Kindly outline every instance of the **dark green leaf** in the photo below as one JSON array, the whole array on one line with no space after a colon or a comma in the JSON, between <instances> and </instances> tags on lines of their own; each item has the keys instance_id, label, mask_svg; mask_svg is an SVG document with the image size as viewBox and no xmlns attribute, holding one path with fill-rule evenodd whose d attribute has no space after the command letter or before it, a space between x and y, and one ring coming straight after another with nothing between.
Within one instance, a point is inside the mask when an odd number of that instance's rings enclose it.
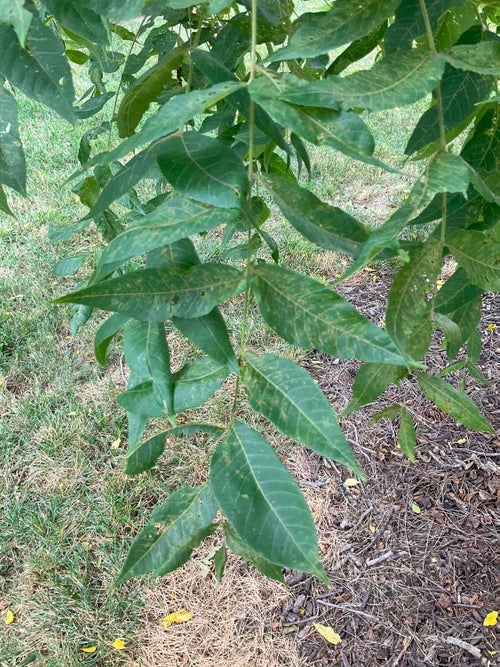
<instances>
[{"instance_id":1,"label":"dark green leaf","mask_svg":"<svg viewBox=\"0 0 500 667\"><path fill-rule=\"evenodd\" d=\"M120 405L128 412L148 417L163 417L166 413L164 406L158 402L154 384L151 380L136 385L133 387L118 395L117 400Z\"/></svg>"},{"instance_id":2,"label":"dark green leaf","mask_svg":"<svg viewBox=\"0 0 500 667\"><path fill-rule=\"evenodd\" d=\"M483 291L470 282L464 269L458 268L455 272L444 284L436 294L434 306L436 311L445 314L452 313L464 305L478 299Z\"/></svg>"},{"instance_id":3,"label":"dark green leaf","mask_svg":"<svg viewBox=\"0 0 500 667\"><path fill-rule=\"evenodd\" d=\"M253 267L254 284L258 306L266 322L280 335L289 342L303 348L316 348L328 353L345 359L358 358L362 360L400 365L405 363L387 334L371 322L364 318L342 297L317 281L281 267L268 264L260 264Z\"/></svg>"},{"instance_id":4,"label":"dark green leaf","mask_svg":"<svg viewBox=\"0 0 500 667\"><path fill-rule=\"evenodd\" d=\"M189 423L174 427L158 434L130 449L127 455L126 462L125 473L129 475L135 475L150 469L154 467L159 457L163 454L166 442L169 437L178 436L187 436L196 434L200 432L204 433L213 438L217 438L221 436L223 432L222 428L214 425L202 423Z\"/></svg>"},{"instance_id":5,"label":"dark green leaf","mask_svg":"<svg viewBox=\"0 0 500 667\"><path fill-rule=\"evenodd\" d=\"M214 361L209 357L201 357L193 361L188 362L177 372L173 375L174 397L174 405L176 414L203 404L221 387L229 372L227 366L223 366Z\"/></svg>"},{"instance_id":6,"label":"dark green leaf","mask_svg":"<svg viewBox=\"0 0 500 667\"><path fill-rule=\"evenodd\" d=\"M359 369L356 376L353 388L353 396L349 404L343 414L347 415L357 410L361 407L378 399L388 386L406 375L406 369L386 364L372 363L365 363Z\"/></svg>"},{"instance_id":7,"label":"dark green leaf","mask_svg":"<svg viewBox=\"0 0 500 667\"><path fill-rule=\"evenodd\" d=\"M192 131L173 138L165 146L158 158L158 163L165 178L180 192L186 196L211 205L223 208L240 208L241 198L245 195L248 185L246 171L243 164L233 151L217 139Z\"/></svg>"},{"instance_id":8,"label":"dark green leaf","mask_svg":"<svg viewBox=\"0 0 500 667\"><path fill-rule=\"evenodd\" d=\"M216 579L220 583L223 577L224 572L227 558L227 551L226 546L224 543L216 552L214 558L214 568Z\"/></svg>"},{"instance_id":9,"label":"dark green leaf","mask_svg":"<svg viewBox=\"0 0 500 667\"><path fill-rule=\"evenodd\" d=\"M228 331L224 320L217 307L209 313L199 318L187 318L173 317L172 321L179 330L196 345L216 361L223 365L229 365L234 372L240 372L236 359L229 337Z\"/></svg>"},{"instance_id":10,"label":"dark green leaf","mask_svg":"<svg viewBox=\"0 0 500 667\"><path fill-rule=\"evenodd\" d=\"M106 352L114 336L125 326L129 319L119 314L115 314L111 316L100 326L95 335L94 344L94 352L97 360L101 365L106 366Z\"/></svg>"},{"instance_id":11,"label":"dark green leaf","mask_svg":"<svg viewBox=\"0 0 500 667\"><path fill-rule=\"evenodd\" d=\"M5 24L0 24L0 44L2 44L2 56L0 60L0 74L26 95L40 102L53 109L69 122L74 122L75 118L72 106L74 96L74 92L70 68L66 58L64 46L50 27L44 25L37 16L33 16L26 40L26 49L22 48L13 28Z\"/></svg>"},{"instance_id":12,"label":"dark green leaf","mask_svg":"<svg viewBox=\"0 0 500 667\"><path fill-rule=\"evenodd\" d=\"M400 413L400 424L398 432L398 443L401 450L411 461L415 461L414 453L416 438L416 432L413 420L409 412L406 407L401 406Z\"/></svg>"},{"instance_id":13,"label":"dark green leaf","mask_svg":"<svg viewBox=\"0 0 500 667\"><path fill-rule=\"evenodd\" d=\"M261 413L286 435L304 444L317 453L344 464L360 475L361 470L337 422L331 404L307 372L291 361L271 354L265 354L260 358L247 354L245 358L245 363L241 371L241 379L247 391L249 402L253 409Z\"/></svg>"},{"instance_id":14,"label":"dark green leaf","mask_svg":"<svg viewBox=\"0 0 500 667\"><path fill-rule=\"evenodd\" d=\"M108 29L101 15L91 10L89 7L72 0L42 0L46 6L63 25L91 42L104 44L108 42Z\"/></svg>"},{"instance_id":15,"label":"dark green leaf","mask_svg":"<svg viewBox=\"0 0 500 667\"><path fill-rule=\"evenodd\" d=\"M11 93L2 86L0 89L0 183L12 188L26 196L26 169L25 158L19 135L18 126L17 105L15 100Z\"/></svg>"},{"instance_id":16,"label":"dark green leaf","mask_svg":"<svg viewBox=\"0 0 500 667\"><path fill-rule=\"evenodd\" d=\"M135 576L142 575L152 572L155 577L161 576L177 568L188 560L193 550L211 531L211 525L218 508L210 487L206 486L192 488L183 486L171 494L166 504L154 510L149 521L139 534L132 546L116 583L119 584Z\"/></svg>"},{"instance_id":17,"label":"dark green leaf","mask_svg":"<svg viewBox=\"0 0 500 667\"><path fill-rule=\"evenodd\" d=\"M32 14L24 8L25 0L0 0L0 22L9 25L13 27L18 37L21 46L24 47L27 33L29 29L32 18Z\"/></svg>"},{"instance_id":18,"label":"dark green leaf","mask_svg":"<svg viewBox=\"0 0 500 667\"><path fill-rule=\"evenodd\" d=\"M304 498L297 485L272 448L258 433L241 423L236 422L227 435L219 444L213 456L210 469L210 484L222 510L241 540L271 563L308 572L325 581L326 577L319 559L316 534L312 517Z\"/></svg>"},{"instance_id":19,"label":"dark green leaf","mask_svg":"<svg viewBox=\"0 0 500 667\"><path fill-rule=\"evenodd\" d=\"M483 41L476 44L466 44L456 45L441 54L454 67L487 75L500 76L500 42L491 40L493 41Z\"/></svg>"},{"instance_id":20,"label":"dark green leaf","mask_svg":"<svg viewBox=\"0 0 500 667\"><path fill-rule=\"evenodd\" d=\"M86 101L84 104L79 107L75 108L75 114L78 119L86 119L98 113L104 106L107 102L115 97L115 93L110 91L110 92L95 96Z\"/></svg>"},{"instance_id":21,"label":"dark green leaf","mask_svg":"<svg viewBox=\"0 0 500 667\"><path fill-rule=\"evenodd\" d=\"M124 19L130 19L138 17L146 4L144 0L128 0L124 3L123 0L73 0L74 3L85 8L89 8L100 15L104 15L115 20Z\"/></svg>"},{"instance_id":22,"label":"dark green leaf","mask_svg":"<svg viewBox=\"0 0 500 667\"><path fill-rule=\"evenodd\" d=\"M383 418L393 419L399 415L402 407L398 404L393 404L374 414L372 419L373 423L377 423Z\"/></svg>"},{"instance_id":23,"label":"dark green leaf","mask_svg":"<svg viewBox=\"0 0 500 667\"><path fill-rule=\"evenodd\" d=\"M386 20L372 32L359 39L352 42L341 54L336 57L326 71L326 75L334 75L339 74L347 68L351 64L363 58L378 46L387 28L387 20Z\"/></svg>"},{"instance_id":24,"label":"dark green leaf","mask_svg":"<svg viewBox=\"0 0 500 667\"><path fill-rule=\"evenodd\" d=\"M466 270L469 282L487 291L498 291L500 287L500 244L496 242L489 236L479 231L468 230L455 232L447 241L447 245L457 261Z\"/></svg>"},{"instance_id":25,"label":"dark green leaf","mask_svg":"<svg viewBox=\"0 0 500 667\"><path fill-rule=\"evenodd\" d=\"M57 262L54 267L54 275L59 276L74 275L72 274L76 273L83 264L87 256L88 255L75 255L77 256L67 257L62 259Z\"/></svg>"},{"instance_id":26,"label":"dark green leaf","mask_svg":"<svg viewBox=\"0 0 500 667\"><path fill-rule=\"evenodd\" d=\"M308 190L282 177L269 175L262 180L287 220L302 234L311 241L319 246L328 250L333 250L354 256L358 253L361 246L366 240L368 235L362 224L341 209L324 203Z\"/></svg>"},{"instance_id":27,"label":"dark green leaf","mask_svg":"<svg viewBox=\"0 0 500 667\"><path fill-rule=\"evenodd\" d=\"M311 57L329 52L366 35L376 28L384 20L390 18L401 0L363 0L355 2L351 0L336 0L335 5L327 12L306 13L300 16L298 28L290 40L289 45L275 52L268 60L272 61Z\"/></svg>"},{"instance_id":28,"label":"dark green leaf","mask_svg":"<svg viewBox=\"0 0 500 667\"><path fill-rule=\"evenodd\" d=\"M471 429L492 433L493 429L487 419L482 415L477 407L468 396L440 378L420 372L417 375L418 382L428 400L433 402L444 412L452 415L461 423Z\"/></svg>"},{"instance_id":29,"label":"dark green leaf","mask_svg":"<svg viewBox=\"0 0 500 667\"><path fill-rule=\"evenodd\" d=\"M253 550L241 540L234 530L227 524L223 527L228 548L234 553L252 564L260 572L266 576L282 583L286 583L281 567L272 563L260 554Z\"/></svg>"},{"instance_id":30,"label":"dark green leaf","mask_svg":"<svg viewBox=\"0 0 500 667\"><path fill-rule=\"evenodd\" d=\"M231 297L236 293L242 277L239 271L227 265L206 263L185 269L170 270L162 269L147 269L129 273L121 277L101 282L57 299L57 303L78 303L116 312L139 319L157 321L162 321L173 316L188 317L199 317L211 311L213 307Z\"/></svg>"},{"instance_id":31,"label":"dark green leaf","mask_svg":"<svg viewBox=\"0 0 500 667\"><path fill-rule=\"evenodd\" d=\"M468 166L462 157L445 151L439 151L433 158L429 165L427 175L429 189L434 192L449 192L453 193L458 192L465 193L469 185L470 176Z\"/></svg>"},{"instance_id":32,"label":"dark green leaf","mask_svg":"<svg viewBox=\"0 0 500 667\"><path fill-rule=\"evenodd\" d=\"M7 214L12 216L15 217L14 214L10 208L5 192L2 185L0 185L0 211L2 211Z\"/></svg>"}]
</instances>

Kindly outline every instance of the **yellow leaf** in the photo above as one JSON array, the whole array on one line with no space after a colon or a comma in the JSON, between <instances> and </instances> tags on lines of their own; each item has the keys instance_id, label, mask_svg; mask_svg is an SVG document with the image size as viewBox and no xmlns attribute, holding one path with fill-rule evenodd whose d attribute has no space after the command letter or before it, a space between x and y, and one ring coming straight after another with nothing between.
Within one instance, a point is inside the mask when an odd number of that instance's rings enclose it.
<instances>
[{"instance_id":1,"label":"yellow leaf","mask_svg":"<svg viewBox=\"0 0 500 667\"><path fill-rule=\"evenodd\" d=\"M179 611L171 613L167 615L162 619L160 623L163 627L167 628L176 623L183 623L189 621L193 615L193 611L186 610L185 608L181 608Z\"/></svg>"},{"instance_id":2,"label":"yellow leaf","mask_svg":"<svg viewBox=\"0 0 500 667\"><path fill-rule=\"evenodd\" d=\"M495 324L488 324L486 328L487 331L491 331L496 329L497 327L497 325Z\"/></svg>"},{"instance_id":3,"label":"yellow leaf","mask_svg":"<svg viewBox=\"0 0 500 667\"><path fill-rule=\"evenodd\" d=\"M354 487L360 484L360 481L354 478L347 478L344 482L344 486L349 487Z\"/></svg>"},{"instance_id":4,"label":"yellow leaf","mask_svg":"<svg viewBox=\"0 0 500 667\"><path fill-rule=\"evenodd\" d=\"M82 652L90 654L94 653L97 649L97 646L89 646L81 649Z\"/></svg>"},{"instance_id":5,"label":"yellow leaf","mask_svg":"<svg viewBox=\"0 0 500 667\"><path fill-rule=\"evenodd\" d=\"M119 437L113 441L110 446L110 448L114 451L116 451L119 447L121 443L121 438Z\"/></svg>"},{"instance_id":6,"label":"yellow leaf","mask_svg":"<svg viewBox=\"0 0 500 667\"><path fill-rule=\"evenodd\" d=\"M342 641L342 639L338 633L333 630L333 628L317 623L312 623L317 632L326 639L326 640L334 645L339 645Z\"/></svg>"},{"instance_id":7,"label":"yellow leaf","mask_svg":"<svg viewBox=\"0 0 500 667\"><path fill-rule=\"evenodd\" d=\"M122 650L125 649L126 645L122 638L116 638L113 642L113 647L118 650Z\"/></svg>"},{"instance_id":8,"label":"yellow leaf","mask_svg":"<svg viewBox=\"0 0 500 667\"><path fill-rule=\"evenodd\" d=\"M14 622L15 618L15 616L13 612L9 609L7 609L4 620L7 625L11 624Z\"/></svg>"},{"instance_id":9,"label":"yellow leaf","mask_svg":"<svg viewBox=\"0 0 500 667\"><path fill-rule=\"evenodd\" d=\"M467 441L467 439L465 438L461 438L456 441L456 444L465 444Z\"/></svg>"},{"instance_id":10,"label":"yellow leaf","mask_svg":"<svg viewBox=\"0 0 500 667\"><path fill-rule=\"evenodd\" d=\"M369 527L369 529L372 534L376 532L376 526L374 524L370 524Z\"/></svg>"},{"instance_id":11,"label":"yellow leaf","mask_svg":"<svg viewBox=\"0 0 500 667\"><path fill-rule=\"evenodd\" d=\"M490 611L492 612L488 613L483 622L484 627L485 626L495 626L497 625L499 612L497 611Z\"/></svg>"},{"instance_id":12,"label":"yellow leaf","mask_svg":"<svg viewBox=\"0 0 500 667\"><path fill-rule=\"evenodd\" d=\"M488 650L490 651L487 651L488 654L492 656L496 655L499 652L494 650L492 651Z\"/></svg>"},{"instance_id":13,"label":"yellow leaf","mask_svg":"<svg viewBox=\"0 0 500 667\"><path fill-rule=\"evenodd\" d=\"M419 514L421 513L421 509L420 506L416 503L412 503L411 508L414 513Z\"/></svg>"},{"instance_id":14,"label":"yellow leaf","mask_svg":"<svg viewBox=\"0 0 500 667\"><path fill-rule=\"evenodd\" d=\"M444 282L442 279L438 279L436 282L436 286L439 288L441 288L443 286Z\"/></svg>"}]
</instances>

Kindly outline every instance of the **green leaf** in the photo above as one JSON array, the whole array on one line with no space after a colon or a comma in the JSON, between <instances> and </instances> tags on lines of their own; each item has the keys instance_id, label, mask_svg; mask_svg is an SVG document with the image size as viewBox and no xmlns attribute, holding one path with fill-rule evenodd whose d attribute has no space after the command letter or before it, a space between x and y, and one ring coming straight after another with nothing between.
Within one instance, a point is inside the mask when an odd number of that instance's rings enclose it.
<instances>
[{"instance_id":1,"label":"green leaf","mask_svg":"<svg viewBox=\"0 0 500 667\"><path fill-rule=\"evenodd\" d=\"M433 402L444 412L453 416L461 423L465 426L472 429L492 433L493 429L487 419L482 415L477 407L467 395L452 386L440 378L426 374L422 372L417 372L417 378L418 382L427 399Z\"/></svg>"},{"instance_id":2,"label":"green leaf","mask_svg":"<svg viewBox=\"0 0 500 667\"><path fill-rule=\"evenodd\" d=\"M48 9L56 18L61 23L75 33L94 43L104 44L108 43L108 28L101 15L91 10L88 6L80 5L72 0L43 0L43 2Z\"/></svg>"},{"instance_id":3,"label":"green leaf","mask_svg":"<svg viewBox=\"0 0 500 667\"><path fill-rule=\"evenodd\" d=\"M463 267L467 274L469 282L487 291L498 291L500 287L500 244L489 236L479 231L468 230L455 232L447 241L447 246L459 264Z\"/></svg>"},{"instance_id":4,"label":"green leaf","mask_svg":"<svg viewBox=\"0 0 500 667\"><path fill-rule=\"evenodd\" d=\"M59 40L51 28L43 24L37 16L33 16L26 40L26 48L22 48L13 28L5 24L0 24L0 42L2 46L2 56L0 60L0 74L8 80L16 87L29 97L44 104L54 110L71 123L75 120L72 104L74 97L74 91L69 64L66 58L63 42Z\"/></svg>"},{"instance_id":5,"label":"green leaf","mask_svg":"<svg viewBox=\"0 0 500 667\"><path fill-rule=\"evenodd\" d=\"M166 413L164 406L158 402L154 382L151 380L137 384L118 395L117 400L120 406L124 408L127 412L137 414L146 417L163 417Z\"/></svg>"},{"instance_id":6,"label":"green leaf","mask_svg":"<svg viewBox=\"0 0 500 667\"><path fill-rule=\"evenodd\" d=\"M365 405L373 402L379 398L389 385L394 383L406 375L406 369L403 367L399 367L386 364L374 363L366 363L361 366L356 375L353 387L353 397L342 415L350 414Z\"/></svg>"},{"instance_id":7,"label":"green leaf","mask_svg":"<svg viewBox=\"0 0 500 667\"><path fill-rule=\"evenodd\" d=\"M317 281L281 267L268 264L260 264L253 267L253 283L259 308L266 322L281 336L290 343L305 348L315 348L335 356L347 359L358 358L362 360L400 365L406 364L387 334L371 322L363 317L342 297Z\"/></svg>"},{"instance_id":8,"label":"green leaf","mask_svg":"<svg viewBox=\"0 0 500 667\"><path fill-rule=\"evenodd\" d=\"M304 82L290 74L286 74L279 79L270 79L266 77L259 77L250 84L249 91L252 97L261 107L265 109L274 120L308 141L317 145L326 145L355 159L386 168L384 164L372 156L374 148L374 139L361 117L356 112L324 108L319 109L307 106L305 99L301 101L301 106L295 106L279 98L292 95L296 85L300 85Z\"/></svg>"},{"instance_id":9,"label":"green leaf","mask_svg":"<svg viewBox=\"0 0 500 667\"><path fill-rule=\"evenodd\" d=\"M294 58L305 58L327 53L359 38L363 37L379 26L382 21L389 18L399 4L400 0L363 0L356 2L352 0L336 0L335 5L327 12L308 13L301 15L298 20L299 26L291 38L288 46L278 50L269 58L270 62Z\"/></svg>"},{"instance_id":10,"label":"green leaf","mask_svg":"<svg viewBox=\"0 0 500 667\"><path fill-rule=\"evenodd\" d=\"M308 190L283 177L268 175L261 179L285 217L302 235L317 245L328 250L333 250L353 256L357 255L361 246L366 240L368 235L363 225L341 209L324 203Z\"/></svg>"},{"instance_id":11,"label":"green leaf","mask_svg":"<svg viewBox=\"0 0 500 667\"><path fill-rule=\"evenodd\" d=\"M167 439L174 436L189 436L202 432L213 438L217 438L221 436L223 432L222 428L214 425L202 423L189 423L176 426L153 436L145 441L130 449L127 455L126 460L125 473L129 475L135 475L150 469L154 467L159 457L163 454Z\"/></svg>"},{"instance_id":12,"label":"green leaf","mask_svg":"<svg viewBox=\"0 0 500 667\"><path fill-rule=\"evenodd\" d=\"M445 314L452 313L460 308L464 305L473 301L480 297L483 291L470 282L464 269L459 267L452 276L448 279L437 293L435 299L434 306L436 311Z\"/></svg>"},{"instance_id":13,"label":"green leaf","mask_svg":"<svg viewBox=\"0 0 500 667\"><path fill-rule=\"evenodd\" d=\"M440 56L434 56L429 52L421 50L412 50L385 57L379 60L368 70L360 71L344 77L334 76L313 82L298 81L297 85L282 93L279 97L293 104L337 109L340 104L344 107L360 107L375 111L398 107L413 103L433 90L439 83L444 70L445 62Z\"/></svg>"},{"instance_id":14,"label":"green leaf","mask_svg":"<svg viewBox=\"0 0 500 667\"><path fill-rule=\"evenodd\" d=\"M162 60L138 80L125 94L118 109L117 120L119 135L122 139L133 134L138 124L152 102L154 102L166 84L173 81L172 72L182 65L186 50L178 48L172 51L167 58Z\"/></svg>"},{"instance_id":15,"label":"green leaf","mask_svg":"<svg viewBox=\"0 0 500 667\"><path fill-rule=\"evenodd\" d=\"M286 435L306 445L315 452L346 465L360 475L361 470L337 422L331 404L307 372L291 361L272 354L264 354L260 359L248 353L245 357L245 363L241 371L241 379L247 391L250 405L268 419Z\"/></svg>"},{"instance_id":16,"label":"green leaf","mask_svg":"<svg viewBox=\"0 0 500 667\"><path fill-rule=\"evenodd\" d=\"M186 196L217 207L226 208L238 208L241 204L241 199L245 194L248 186L246 170L234 151L217 139L192 131L173 138L165 146L158 158L158 163L163 174L173 187Z\"/></svg>"},{"instance_id":17,"label":"green leaf","mask_svg":"<svg viewBox=\"0 0 500 667\"><path fill-rule=\"evenodd\" d=\"M419 0L402 0L397 8L394 21L385 34L384 44L388 53L399 52L405 49L410 49L414 40L422 35L426 32L425 22ZM451 7L462 4L464 0L425 0L426 8L432 29L436 26L440 17Z\"/></svg>"},{"instance_id":18,"label":"green leaf","mask_svg":"<svg viewBox=\"0 0 500 667\"><path fill-rule=\"evenodd\" d=\"M127 431L129 448L134 447L139 442L145 431L149 418L143 415L140 415L136 413L128 412L127 417L128 427Z\"/></svg>"},{"instance_id":19,"label":"green leaf","mask_svg":"<svg viewBox=\"0 0 500 667\"><path fill-rule=\"evenodd\" d=\"M26 167L25 158L19 135L18 126L17 104L11 93L2 86L0 89L0 183L12 188L26 196Z\"/></svg>"},{"instance_id":20,"label":"green leaf","mask_svg":"<svg viewBox=\"0 0 500 667\"><path fill-rule=\"evenodd\" d=\"M185 336L189 339L202 350L220 364L229 366L234 371L239 373L239 369L234 351L231 344L226 324L219 310L216 308L207 314L198 318L187 318L173 317L172 322L181 332Z\"/></svg>"},{"instance_id":21,"label":"green leaf","mask_svg":"<svg viewBox=\"0 0 500 667\"><path fill-rule=\"evenodd\" d=\"M161 204L151 212L143 216L135 218L133 223L123 232L112 240L105 250L99 262L99 276L107 275L113 269L122 264L128 259L172 243L178 240L198 233L207 231L236 218L240 213L239 209L221 209L208 206L180 196L175 196Z\"/></svg>"},{"instance_id":22,"label":"green leaf","mask_svg":"<svg viewBox=\"0 0 500 667\"><path fill-rule=\"evenodd\" d=\"M16 217L10 208L5 192L2 185L0 185L0 211L2 211L7 214L12 216Z\"/></svg>"},{"instance_id":23,"label":"green leaf","mask_svg":"<svg viewBox=\"0 0 500 667\"><path fill-rule=\"evenodd\" d=\"M492 87L491 81L475 73L459 71L447 65L441 82L441 90L444 130L448 132L470 116L476 109L476 104L487 97ZM435 102L420 118L405 148L405 154L409 155L440 138L440 132L438 118L438 107Z\"/></svg>"},{"instance_id":24,"label":"green leaf","mask_svg":"<svg viewBox=\"0 0 500 667\"><path fill-rule=\"evenodd\" d=\"M150 143L177 131L187 122L203 113L207 108L215 105L229 95L238 90L242 90L243 82L235 81L226 81L202 90L197 90L177 95L166 102L155 115L147 119L139 132L119 144L115 149L101 153L95 157L87 164L86 168L94 164L105 164L126 156L144 144Z\"/></svg>"},{"instance_id":25,"label":"green leaf","mask_svg":"<svg viewBox=\"0 0 500 667\"><path fill-rule=\"evenodd\" d=\"M13 27L18 37L21 46L24 47L27 33L31 24L32 14L24 8L25 0L0 0L0 22L9 25Z\"/></svg>"},{"instance_id":26,"label":"green leaf","mask_svg":"<svg viewBox=\"0 0 500 667\"><path fill-rule=\"evenodd\" d=\"M428 181L428 186L432 192L458 192L465 193L469 185L469 167L462 157L445 151L439 151L430 162L427 175Z\"/></svg>"},{"instance_id":27,"label":"green leaf","mask_svg":"<svg viewBox=\"0 0 500 667\"><path fill-rule=\"evenodd\" d=\"M115 314L111 316L100 326L95 335L94 344L94 352L97 360L102 366L106 366L106 352L114 336L125 326L129 319L119 314Z\"/></svg>"},{"instance_id":28,"label":"green leaf","mask_svg":"<svg viewBox=\"0 0 500 667\"><path fill-rule=\"evenodd\" d=\"M131 548L116 583L119 584L135 576L142 575L152 572L155 577L161 576L179 567L188 560L193 550L212 530L212 522L218 508L210 487L207 485L193 488L184 486L171 494L166 504L154 510L149 521L138 535Z\"/></svg>"},{"instance_id":29,"label":"green leaf","mask_svg":"<svg viewBox=\"0 0 500 667\"><path fill-rule=\"evenodd\" d=\"M213 361L210 357L201 357L193 361L188 362L178 371L173 375L174 395L174 405L176 413L199 406L206 402L222 385L229 373L227 366L223 366L218 363Z\"/></svg>"},{"instance_id":30,"label":"green leaf","mask_svg":"<svg viewBox=\"0 0 500 667\"><path fill-rule=\"evenodd\" d=\"M487 75L500 76L500 43L495 40L490 41L483 41L476 44L466 44L456 45L441 54L453 67L471 71Z\"/></svg>"},{"instance_id":31,"label":"green leaf","mask_svg":"<svg viewBox=\"0 0 500 667\"><path fill-rule=\"evenodd\" d=\"M416 432L413 420L409 412L406 407L401 406L400 411L400 423L398 433L398 443L401 450L412 462L415 460L414 453L416 438Z\"/></svg>"},{"instance_id":32,"label":"green leaf","mask_svg":"<svg viewBox=\"0 0 500 667\"><path fill-rule=\"evenodd\" d=\"M381 41L387 28L387 21L383 21L375 30L361 38L354 41L339 55L331 62L326 71L326 75L334 75L339 74L346 69L349 65L362 59L377 47Z\"/></svg>"},{"instance_id":33,"label":"green leaf","mask_svg":"<svg viewBox=\"0 0 500 667\"><path fill-rule=\"evenodd\" d=\"M441 329L445 336L447 355L449 359L454 358L465 341L465 339L458 324L448 317L438 312L434 312L433 318L438 328Z\"/></svg>"},{"instance_id":34,"label":"green leaf","mask_svg":"<svg viewBox=\"0 0 500 667\"><path fill-rule=\"evenodd\" d=\"M242 277L238 270L227 265L207 263L183 269L146 269L129 273L121 277L101 282L59 298L56 303L78 303L124 314L134 318L155 321L162 321L173 316L190 317L199 317L211 311L215 305L224 301L236 293Z\"/></svg>"},{"instance_id":35,"label":"green leaf","mask_svg":"<svg viewBox=\"0 0 500 667\"><path fill-rule=\"evenodd\" d=\"M227 551L226 546L224 543L216 552L214 556L214 570L217 581L220 583L222 580L225 568L227 557Z\"/></svg>"},{"instance_id":36,"label":"green leaf","mask_svg":"<svg viewBox=\"0 0 500 667\"><path fill-rule=\"evenodd\" d=\"M213 456L210 469L210 484L222 510L241 540L253 550L272 563L310 573L325 581L326 577L319 559L316 532L310 511L296 483L270 446L259 434L242 423L236 422L227 435L219 444Z\"/></svg>"},{"instance_id":37,"label":"green leaf","mask_svg":"<svg viewBox=\"0 0 500 667\"><path fill-rule=\"evenodd\" d=\"M401 410L401 405L397 404L393 404L374 414L372 419L373 423L377 423L383 418L393 419L399 415Z\"/></svg>"},{"instance_id":38,"label":"green leaf","mask_svg":"<svg viewBox=\"0 0 500 667\"><path fill-rule=\"evenodd\" d=\"M415 340L415 332L422 319L431 317L428 296L432 293L441 268L442 254L442 249L439 239L430 238L421 248L411 253L409 262L402 267L394 279L390 289L385 319L387 331L402 352L411 353L416 346L420 352L425 351L430 341L424 341L421 349L418 341Z\"/></svg>"},{"instance_id":39,"label":"green leaf","mask_svg":"<svg viewBox=\"0 0 500 667\"><path fill-rule=\"evenodd\" d=\"M227 524L224 527L225 538L227 545L231 551L252 564L260 572L266 576L282 583L286 583L281 567L272 563L261 555L253 550L239 538L235 531Z\"/></svg>"}]
</instances>

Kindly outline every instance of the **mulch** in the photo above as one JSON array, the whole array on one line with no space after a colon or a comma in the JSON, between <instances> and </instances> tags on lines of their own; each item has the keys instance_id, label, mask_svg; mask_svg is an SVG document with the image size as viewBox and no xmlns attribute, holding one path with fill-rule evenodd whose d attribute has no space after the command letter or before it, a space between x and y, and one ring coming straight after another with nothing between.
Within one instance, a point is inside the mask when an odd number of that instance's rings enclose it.
<instances>
[{"instance_id":1,"label":"mulch","mask_svg":"<svg viewBox=\"0 0 500 667\"><path fill-rule=\"evenodd\" d=\"M276 625L294 636L305 664L334 666L441 667L499 664L497 628L482 625L487 613L499 608L499 498L500 443L498 437L470 431L424 399L414 379L404 379L400 387L391 386L378 401L343 420L342 425L369 481L349 488L341 482L347 476L336 465L309 452L313 473L305 483L328 496L330 529L340 543L335 557L326 567L331 584L327 590L307 575L290 573L288 583L293 593L291 600L276 611ZM486 387L468 378L465 389L497 430L500 423L499 387L500 349L495 325L499 310L496 297L486 294L480 331L484 348L478 365L490 380ZM311 350L302 363L330 399L338 414L347 404L358 363L341 361ZM383 319L390 276L371 271L339 286L344 295L375 323ZM396 401L405 405L412 414L418 431L415 464L403 456L397 447L397 424L385 418L374 425L372 415ZM426 360L432 372L447 366L438 335ZM333 628L343 640L335 646L325 641L314 628L315 621ZM445 378L457 386L460 374L450 374Z\"/></svg>"}]
</instances>

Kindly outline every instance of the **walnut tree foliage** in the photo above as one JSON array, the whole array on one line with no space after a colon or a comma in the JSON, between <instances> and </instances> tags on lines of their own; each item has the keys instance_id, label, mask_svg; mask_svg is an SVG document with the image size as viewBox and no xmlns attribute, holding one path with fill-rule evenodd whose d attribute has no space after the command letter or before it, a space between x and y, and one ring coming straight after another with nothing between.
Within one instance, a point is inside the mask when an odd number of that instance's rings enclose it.
<instances>
[{"instance_id":1,"label":"walnut tree foliage","mask_svg":"<svg viewBox=\"0 0 500 667\"><path fill-rule=\"evenodd\" d=\"M66 258L57 265L59 275L74 273L85 261L92 272L87 285L57 301L79 305L72 323L75 331L97 310L110 312L96 334L95 353L102 364L111 340L120 333L130 380L117 402L128 412L128 449L125 472L133 476L158 466L168 438L202 432L215 443L206 485L179 488L149 518L131 548L118 581L150 572L160 576L182 565L206 536L222 526L225 541L214 562L220 577L227 547L269 576L283 581L282 567L309 572L324 580L313 520L297 484L263 436L238 418L241 399L288 437L362 475L328 400L302 367L273 353L256 356L247 349L248 311L257 307L265 323L290 344L362 362L347 413L377 399L388 385L414 375L425 397L469 428L490 432L492 427L467 395L444 379L448 370L481 377L476 365L482 347L477 331L483 293L499 289L500 132L497 79L500 69L499 4L469 0L336 0L299 15L291 0L206 0L0 0L0 209L10 214L4 186L26 194L26 164L18 129L16 99L21 92L51 108L69 122L100 116L81 138L73 190L90 211L83 220L50 231L54 239L65 240L93 224L103 243L97 257ZM412 131L404 152L421 170L402 206L374 230L348 213L325 202L298 183L294 170L310 169L309 146L323 146L380 169L395 169L378 158L367 113L409 105L424 99L429 104ZM278 245L266 227L271 199L291 226L319 247L348 255L353 261L340 281L371 263L396 257L399 268L391 284L383 330L364 317L334 289L281 264ZM228 424L189 423L182 413L207 401L231 373L236 376ZM176 372L172 371L165 327L178 329L201 353ZM450 365L438 375L429 374L424 361L435 328L441 330ZM191 239L220 226L224 229L216 260L202 263ZM397 404L387 414L400 418L399 444L412 459L416 431L409 410ZM230 332L219 307L234 296L241 305L241 325ZM151 418L167 418L171 427L146 439L142 436ZM457 262L453 273L438 290L438 278L448 255ZM71 74L77 69L90 85L77 100ZM108 137L107 151L96 152L96 140Z\"/></svg>"}]
</instances>

